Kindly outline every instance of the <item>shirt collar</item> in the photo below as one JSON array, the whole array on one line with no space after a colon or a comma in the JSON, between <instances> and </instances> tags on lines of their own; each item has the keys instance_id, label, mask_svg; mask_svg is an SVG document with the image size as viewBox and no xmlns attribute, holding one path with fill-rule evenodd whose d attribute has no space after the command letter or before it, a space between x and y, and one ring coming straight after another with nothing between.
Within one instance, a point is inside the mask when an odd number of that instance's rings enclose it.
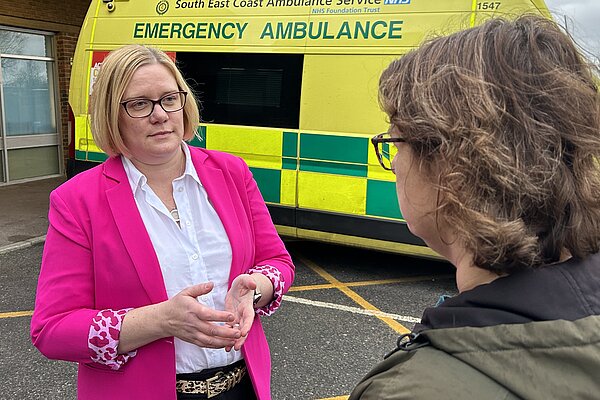
<instances>
[{"instance_id":1,"label":"shirt collar","mask_svg":"<svg viewBox=\"0 0 600 400\"><path fill-rule=\"evenodd\" d=\"M133 193L135 194L138 188L140 188L147 183L147 179L134 165L128 158L121 154L121 159L130 185Z\"/></svg>"},{"instance_id":2,"label":"shirt collar","mask_svg":"<svg viewBox=\"0 0 600 400\"><path fill-rule=\"evenodd\" d=\"M194 179L201 187L203 185L202 184L197 174L195 167L191 158L191 155L188 144L184 142L182 142L182 146L186 159L186 165L183 176L188 175Z\"/></svg>"}]
</instances>

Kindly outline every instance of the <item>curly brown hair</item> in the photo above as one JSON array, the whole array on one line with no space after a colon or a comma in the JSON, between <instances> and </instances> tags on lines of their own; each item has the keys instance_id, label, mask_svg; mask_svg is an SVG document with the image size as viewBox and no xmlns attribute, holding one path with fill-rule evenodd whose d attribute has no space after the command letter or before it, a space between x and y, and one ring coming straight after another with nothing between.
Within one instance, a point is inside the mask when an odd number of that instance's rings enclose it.
<instances>
[{"instance_id":1,"label":"curly brown hair","mask_svg":"<svg viewBox=\"0 0 600 400\"><path fill-rule=\"evenodd\" d=\"M565 248L573 257L582 258L600 250L600 100L591 65L581 56L572 40L552 21L528 14L514 20L492 19L477 27L432 40L391 63L381 76L379 90L380 105L411 148L418 164L425 167L439 191L436 211L438 224L454 227L461 243L473 253L476 266L501 274L557 262Z\"/></svg>"}]
</instances>

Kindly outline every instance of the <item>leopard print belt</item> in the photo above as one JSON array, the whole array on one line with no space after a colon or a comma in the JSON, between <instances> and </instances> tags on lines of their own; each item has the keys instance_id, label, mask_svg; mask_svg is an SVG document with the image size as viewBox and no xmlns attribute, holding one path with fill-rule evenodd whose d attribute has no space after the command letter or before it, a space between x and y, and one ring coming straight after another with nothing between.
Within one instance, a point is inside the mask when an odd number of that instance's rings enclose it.
<instances>
[{"instance_id":1,"label":"leopard print belt","mask_svg":"<svg viewBox=\"0 0 600 400\"><path fill-rule=\"evenodd\" d=\"M240 382L247 372L246 366L238 366L228 372L218 372L211 378L204 380L177 380L176 385L176 392L190 394L205 394L209 398L217 396L231 389Z\"/></svg>"}]
</instances>

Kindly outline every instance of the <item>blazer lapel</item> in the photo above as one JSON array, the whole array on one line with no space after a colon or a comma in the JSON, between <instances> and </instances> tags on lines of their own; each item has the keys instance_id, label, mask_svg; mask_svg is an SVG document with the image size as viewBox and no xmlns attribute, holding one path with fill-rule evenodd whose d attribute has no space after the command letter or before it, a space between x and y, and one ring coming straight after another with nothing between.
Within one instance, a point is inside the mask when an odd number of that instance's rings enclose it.
<instances>
[{"instance_id":1,"label":"blazer lapel","mask_svg":"<svg viewBox=\"0 0 600 400\"><path fill-rule=\"evenodd\" d=\"M106 193L110 209L122 240L134 264L140 280L152 303L157 303L168 299L162 274L158 260L151 241L139 212L126 174L120 158L114 157L105 162L105 175L116 183L107 189Z\"/></svg>"},{"instance_id":2,"label":"blazer lapel","mask_svg":"<svg viewBox=\"0 0 600 400\"><path fill-rule=\"evenodd\" d=\"M233 202L230 194L231 186L225 179L222 169L210 166L205 162L208 156L200 150L194 148L189 146L192 160L197 173L203 186L207 192L209 200L216 211L220 219L223 224L231 246L232 254L232 262L229 281L230 285L234 277L240 274L245 260L242 258L244 254L241 250L241 227L238 218L238 214Z\"/></svg>"}]
</instances>

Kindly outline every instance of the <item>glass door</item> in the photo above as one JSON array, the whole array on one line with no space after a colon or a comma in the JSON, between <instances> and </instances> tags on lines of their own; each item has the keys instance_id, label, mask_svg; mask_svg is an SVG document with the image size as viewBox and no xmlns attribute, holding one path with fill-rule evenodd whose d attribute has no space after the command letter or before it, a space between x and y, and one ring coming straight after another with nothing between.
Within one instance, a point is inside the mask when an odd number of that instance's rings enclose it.
<instances>
[{"instance_id":1,"label":"glass door","mask_svg":"<svg viewBox=\"0 0 600 400\"><path fill-rule=\"evenodd\" d=\"M0 182L6 183L22 180L55 175L61 172L61 158L60 137L58 127L58 111L56 73L53 43L53 36L45 33L8 29L0 27L0 101L1 115L0 133L1 163Z\"/></svg>"}]
</instances>

